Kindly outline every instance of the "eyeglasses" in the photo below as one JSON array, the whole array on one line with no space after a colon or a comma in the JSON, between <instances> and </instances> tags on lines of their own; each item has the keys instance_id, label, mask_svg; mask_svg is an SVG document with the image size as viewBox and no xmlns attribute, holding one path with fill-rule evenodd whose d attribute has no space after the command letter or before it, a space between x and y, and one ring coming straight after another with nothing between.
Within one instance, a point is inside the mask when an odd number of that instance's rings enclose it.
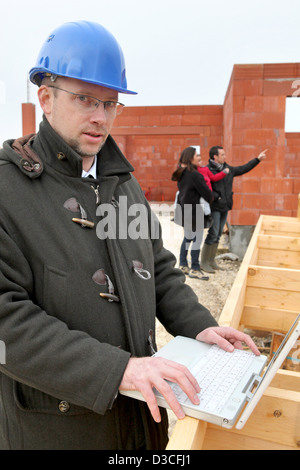
<instances>
[{"instance_id":1,"label":"eyeglasses","mask_svg":"<svg viewBox=\"0 0 300 470\"><path fill-rule=\"evenodd\" d=\"M82 94L75 93L52 85L48 85L49 88L57 89L68 93L74 96L74 101L75 103L81 111L91 112L99 107L100 103L102 103L104 110L108 116L117 115L121 113L125 105L119 102L113 101L103 101L97 98Z\"/></svg>"}]
</instances>

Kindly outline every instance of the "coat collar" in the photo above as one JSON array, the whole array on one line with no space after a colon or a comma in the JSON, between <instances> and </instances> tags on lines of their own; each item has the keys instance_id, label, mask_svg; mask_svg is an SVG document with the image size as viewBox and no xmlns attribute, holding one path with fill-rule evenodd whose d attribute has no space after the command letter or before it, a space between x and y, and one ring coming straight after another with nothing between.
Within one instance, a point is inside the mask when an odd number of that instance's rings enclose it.
<instances>
[{"instance_id":1,"label":"coat collar","mask_svg":"<svg viewBox=\"0 0 300 470\"><path fill-rule=\"evenodd\" d=\"M82 159L56 132L50 125L44 116L40 126L39 131L36 135L32 134L13 141L14 140L7 141L4 146L5 154L5 160L17 164L23 173L27 174L30 178L37 178L43 173L45 165L67 176L81 177L82 171ZM129 175L134 169L124 156L110 134L98 155L97 167L98 177L118 176L122 179L130 177Z\"/></svg>"}]
</instances>

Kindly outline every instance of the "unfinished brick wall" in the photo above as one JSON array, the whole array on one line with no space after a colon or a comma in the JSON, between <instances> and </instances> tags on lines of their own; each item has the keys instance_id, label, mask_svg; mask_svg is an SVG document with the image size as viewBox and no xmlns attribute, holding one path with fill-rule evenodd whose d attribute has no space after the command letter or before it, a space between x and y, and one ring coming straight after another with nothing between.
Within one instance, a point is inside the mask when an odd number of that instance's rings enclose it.
<instances>
[{"instance_id":1,"label":"unfinished brick wall","mask_svg":"<svg viewBox=\"0 0 300 470\"><path fill-rule=\"evenodd\" d=\"M181 151L186 147L192 145L200 145L203 159L207 162L209 148L217 143L222 142L223 106L172 106L164 107L156 106L154 107L131 107L125 108L122 114L118 117L112 134L135 169L135 175L149 199L154 201L173 201L177 188L176 183L171 181L171 174L175 169L179 159Z\"/></svg>"},{"instance_id":2,"label":"unfinished brick wall","mask_svg":"<svg viewBox=\"0 0 300 470\"><path fill-rule=\"evenodd\" d=\"M295 85L300 77L300 64L256 64L252 65L235 65L232 74L223 106L191 106L139 107L125 108L122 115L117 120L113 135L134 167L136 176L149 199L159 201L173 201L177 185L169 180L182 150L188 145L200 145L203 159L206 164L209 148L213 145L223 145L226 151L228 163L235 166L245 163L256 156L264 149L268 148L268 158L248 174L234 179L234 207L229 216L230 223L234 225L255 225L260 214L270 214L286 216L297 216L297 196L300 191L300 133L285 134L285 115L286 97L295 94Z\"/></svg>"},{"instance_id":3,"label":"unfinished brick wall","mask_svg":"<svg viewBox=\"0 0 300 470\"><path fill-rule=\"evenodd\" d=\"M257 221L260 214L270 214L286 216L296 216L297 210L297 197L300 187L300 133L286 134L285 126L286 97L291 96L295 93L295 82L300 76L300 64L260 64L258 65L238 65L234 67L224 104L224 143L227 153L229 162L233 165L239 165L258 155L263 150L268 148L268 158L252 171L244 176L235 178L234 185L234 209L230 215L230 222L234 225L254 225Z\"/></svg>"}]
</instances>

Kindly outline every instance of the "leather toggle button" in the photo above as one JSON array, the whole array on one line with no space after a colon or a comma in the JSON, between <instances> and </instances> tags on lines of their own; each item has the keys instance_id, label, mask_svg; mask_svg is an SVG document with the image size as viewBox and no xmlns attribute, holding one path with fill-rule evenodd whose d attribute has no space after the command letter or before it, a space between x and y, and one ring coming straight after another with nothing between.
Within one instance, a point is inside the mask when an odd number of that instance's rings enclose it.
<instances>
[{"instance_id":1,"label":"leather toggle button","mask_svg":"<svg viewBox=\"0 0 300 470\"><path fill-rule=\"evenodd\" d=\"M57 155L58 160L62 160L66 159L66 155L62 152L58 152Z\"/></svg>"},{"instance_id":2,"label":"leather toggle button","mask_svg":"<svg viewBox=\"0 0 300 470\"><path fill-rule=\"evenodd\" d=\"M81 225L85 227L92 228L93 228L95 224L92 222L85 219L77 218L72 218L72 221Z\"/></svg>"},{"instance_id":3,"label":"leather toggle button","mask_svg":"<svg viewBox=\"0 0 300 470\"><path fill-rule=\"evenodd\" d=\"M58 407L59 407L59 411L62 413L64 413L68 412L70 408L70 404L66 401L62 400L61 402L60 400Z\"/></svg>"},{"instance_id":4,"label":"leather toggle button","mask_svg":"<svg viewBox=\"0 0 300 470\"><path fill-rule=\"evenodd\" d=\"M107 293L100 293L99 295L103 298L109 301L110 302L120 302L120 298L117 296L113 294Z\"/></svg>"}]
</instances>

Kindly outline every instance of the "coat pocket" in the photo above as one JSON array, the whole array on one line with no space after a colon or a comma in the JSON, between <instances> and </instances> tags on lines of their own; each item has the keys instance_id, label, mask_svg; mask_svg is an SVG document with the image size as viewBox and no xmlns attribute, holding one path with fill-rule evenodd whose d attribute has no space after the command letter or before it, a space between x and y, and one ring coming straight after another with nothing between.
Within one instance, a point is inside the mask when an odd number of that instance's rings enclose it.
<instances>
[{"instance_id":1,"label":"coat pocket","mask_svg":"<svg viewBox=\"0 0 300 470\"><path fill-rule=\"evenodd\" d=\"M71 403L64 400L60 400L34 388L28 386L16 381L14 383L14 396L15 402L19 409L24 412L31 412L70 416L79 415L92 413L92 411L80 406Z\"/></svg>"}]
</instances>

